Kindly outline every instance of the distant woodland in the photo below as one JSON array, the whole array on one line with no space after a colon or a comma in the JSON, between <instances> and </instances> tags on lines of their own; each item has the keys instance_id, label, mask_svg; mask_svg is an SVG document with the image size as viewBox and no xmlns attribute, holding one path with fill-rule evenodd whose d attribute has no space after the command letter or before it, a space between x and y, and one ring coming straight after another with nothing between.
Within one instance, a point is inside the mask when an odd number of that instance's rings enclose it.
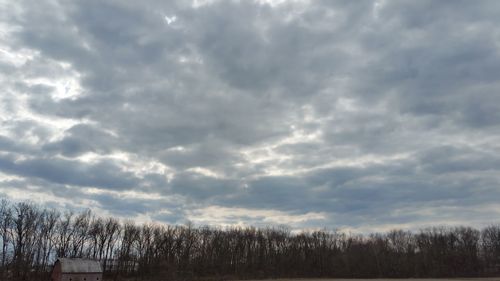
<instances>
[{"instance_id":1,"label":"distant woodland","mask_svg":"<svg viewBox=\"0 0 500 281\"><path fill-rule=\"evenodd\" d=\"M80 257L101 260L107 280L209 280L290 277L340 277L345 278L408 277L461 277L498 276L500 272L500 225L493 225L480 230L469 227L436 227L413 232L400 230L364 235L351 234L335 231L321 231L294 233L284 227L255 228L251 227L220 228L147 224L138 225L131 221L122 222L114 218L105 218L97 216L88 211L79 213L65 212L43 208L30 203L13 203L2 199L0 206L0 280L46 280L56 257Z\"/></svg>"}]
</instances>

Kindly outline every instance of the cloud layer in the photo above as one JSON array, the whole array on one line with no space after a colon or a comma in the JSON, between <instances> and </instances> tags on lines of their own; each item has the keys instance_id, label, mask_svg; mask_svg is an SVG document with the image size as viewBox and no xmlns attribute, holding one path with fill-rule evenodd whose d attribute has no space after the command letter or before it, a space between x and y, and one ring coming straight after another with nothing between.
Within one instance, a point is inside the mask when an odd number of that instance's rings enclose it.
<instances>
[{"instance_id":1,"label":"cloud layer","mask_svg":"<svg viewBox=\"0 0 500 281\"><path fill-rule=\"evenodd\" d=\"M109 215L170 223L190 222L219 225L256 224L287 224L294 228L341 228L362 231L382 230L393 227L416 228L432 224L458 224L479 225L498 222L500 193L500 33L498 29L500 5L497 1L470 2L426 1L122 1L19 1L0 1L0 85L0 194L16 199L29 199L58 207L91 208Z\"/></svg>"}]
</instances>

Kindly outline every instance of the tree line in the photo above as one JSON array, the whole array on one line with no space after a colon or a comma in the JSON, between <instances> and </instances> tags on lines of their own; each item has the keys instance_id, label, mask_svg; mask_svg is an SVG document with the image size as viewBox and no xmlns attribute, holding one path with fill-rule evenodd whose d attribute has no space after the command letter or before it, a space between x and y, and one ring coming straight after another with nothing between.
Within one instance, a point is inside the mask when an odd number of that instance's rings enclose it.
<instances>
[{"instance_id":1,"label":"tree line","mask_svg":"<svg viewBox=\"0 0 500 281\"><path fill-rule=\"evenodd\" d=\"M500 225L491 225L480 230L469 227L433 227L414 232L399 230L363 235L324 230L295 233L284 227L270 227L266 228L240 227L221 228L165 225L148 223L139 225L131 221L120 221L112 217L104 218L87 211L76 213L43 208L31 203L23 202L12 203L4 199L0 201L0 280L47 280L53 263L57 257L97 259L101 261L107 278L112 280L127 279L153 280L200 279L206 280L263 278L324 277L348 278L465 277L498 276L500 272Z\"/></svg>"}]
</instances>

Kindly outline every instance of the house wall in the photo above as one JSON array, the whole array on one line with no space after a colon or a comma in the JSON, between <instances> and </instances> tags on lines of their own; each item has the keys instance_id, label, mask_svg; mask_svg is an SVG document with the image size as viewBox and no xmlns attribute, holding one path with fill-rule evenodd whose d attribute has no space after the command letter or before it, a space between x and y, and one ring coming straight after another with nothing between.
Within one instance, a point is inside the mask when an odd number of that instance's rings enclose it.
<instances>
[{"instance_id":1,"label":"house wall","mask_svg":"<svg viewBox=\"0 0 500 281\"><path fill-rule=\"evenodd\" d=\"M59 262L55 262L57 263L55 264L51 274L51 281L61 281L61 266Z\"/></svg>"},{"instance_id":2,"label":"house wall","mask_svg":"<svg viewBox=\"0 0 500 281\"><path fill-rule=\"evenodd\" d=\"M102 274L100 273L62 273L61 275L61 279L59 280L53 280L56 281L102 281Z\"/></svg>"},{"instance_id":3,"label":"house wall","mask_svg":"<svg viewBox=\"0 0 500 281\"><path fill-rule=\"evenodd\" d=\"M101 268L100 264L92 263L79 262L78 260L72 260L71 259L69 263L66 259L62 259L68 263L62 264L59 258L55 263L51 273L51 281L102 281L102 275ZM86 272L93 270L97 270L93 272ZM99 272L96 271L99 270Z\"/></svg>"}]
</instances>

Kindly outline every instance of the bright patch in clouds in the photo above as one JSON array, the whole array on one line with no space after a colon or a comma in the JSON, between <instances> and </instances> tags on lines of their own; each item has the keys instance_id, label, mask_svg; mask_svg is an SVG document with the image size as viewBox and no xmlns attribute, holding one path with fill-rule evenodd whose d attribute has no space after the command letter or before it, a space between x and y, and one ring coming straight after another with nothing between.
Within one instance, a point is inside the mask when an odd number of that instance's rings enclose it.
<instances>
[{"instance_id":1,"label":"bright patch in clouds","mask_svg":"<svg viewBox=\"0 0 500 281\"><path fill-rule=\"evenodd\" d=\"M216 206L211 206L205 208L189 211L187 217L188 219L196 224L203 225L209 225L230 226L234 225L243 226L250 226L254 225L265 226L270 226L283 225L295 227L304 222L311 221L315 221L319 222L326 219L326 214L311 212L299 215L287 214L289 213L273 210L264 210L262 209L256 210L240 208L231 208Z\"/></svg>"}]
</instances>

